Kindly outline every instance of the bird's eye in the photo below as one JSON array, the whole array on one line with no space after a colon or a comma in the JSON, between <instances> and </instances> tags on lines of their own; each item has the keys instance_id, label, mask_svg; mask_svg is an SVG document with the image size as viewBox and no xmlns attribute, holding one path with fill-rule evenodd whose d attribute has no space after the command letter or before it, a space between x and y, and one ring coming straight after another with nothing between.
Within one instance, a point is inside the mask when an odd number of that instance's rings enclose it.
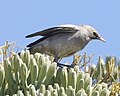
<instances>
[{"instance_id":1,"label":"bird's eye","mask_svg":"<svg viewBox=\"0 0 120 96\"><path fill-rule=\"evenodd\" d=\"M99 37L99 35L95 32L93 32L93 34L95 37Z\"/></svg>"}]
</instances>

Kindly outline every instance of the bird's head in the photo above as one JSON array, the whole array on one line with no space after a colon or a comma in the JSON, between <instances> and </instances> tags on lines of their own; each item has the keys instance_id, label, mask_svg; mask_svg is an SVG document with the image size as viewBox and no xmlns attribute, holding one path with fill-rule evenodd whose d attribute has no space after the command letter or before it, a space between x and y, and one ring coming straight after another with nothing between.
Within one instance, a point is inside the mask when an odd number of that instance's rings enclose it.
<instances>
[{"instance_id":1,"label":"bird's head","mask_svg":"<svg viewBox=\"0 0 120 96\"><path fill-rule=\"evenodd\" d=\"M86 35L90 40L95 39L105 42L105 41L98 33L94 28L88 25L81 25L86 32Z\"/></svg>"}]
</instances>

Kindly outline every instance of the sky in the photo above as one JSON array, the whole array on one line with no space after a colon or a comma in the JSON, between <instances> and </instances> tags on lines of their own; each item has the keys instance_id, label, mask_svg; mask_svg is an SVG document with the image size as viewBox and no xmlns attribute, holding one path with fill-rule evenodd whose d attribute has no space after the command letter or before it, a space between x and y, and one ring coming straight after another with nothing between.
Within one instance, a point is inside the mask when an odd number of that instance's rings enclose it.
<instances>
[{"instance_id":1,"label":"sky","mask_svg":"<svg viewBox=\"0 0 120 96\"><path fill-rule=\"evenodd\" d=\"M94 53L93 61L96 61L98 58L98 56L102 56L103 59L107 56L116 56L118 59L120 55L120 34L119 30L120 26L120 0L0 0L0 45L3 45L6 40L10 42L16 42L17 45L22 47L23 48L28 44L33 41L41 37L30 38L32 39L26 39L25 36L31 33L45 29L50 27L59 25L64 24L77 24L75 25L87 24L93 26L98 32L106 41L105 43L102 42L97 40L91 41L83 50L78 53L82 54L86 51L88 55ZM67 62L65 61L71 62L72 56L71 57L63 59L63 62Z\"/></svg>"}]
</instances>

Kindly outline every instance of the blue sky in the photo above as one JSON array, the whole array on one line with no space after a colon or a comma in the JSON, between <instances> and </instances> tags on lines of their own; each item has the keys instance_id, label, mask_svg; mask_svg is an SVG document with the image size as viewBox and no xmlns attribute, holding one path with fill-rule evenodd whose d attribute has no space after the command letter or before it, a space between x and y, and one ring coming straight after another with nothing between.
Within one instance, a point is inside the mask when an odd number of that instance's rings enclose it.
<instances>
[{"instance_id":1,"label":"blue sky","mask_svg":"<svg viewBox=\"0 0 120 96\"><path fill-rule=\"evenodd\" d=\"M100 54L103 58L108 55L113 56L119 57L120 55L120 34L119 30L120 26L120 0L0 0L0 45L3 45L6 40L10 42L16 42L18 46L22 46L23 48L29 43L40 37L38 37L30 39L25 39L25 35L53 26L63 24L76 24L78 25L83 24L87 24L93 26L106 41L106 43L101 42L96 40L89 43L83 50L78 53L81 54L85 51L89 54L95 53L94 58L96 60ZM63 60L66 61L67 59L69 63L70 62L72 57Z\"/></svg>"}]
</instances>

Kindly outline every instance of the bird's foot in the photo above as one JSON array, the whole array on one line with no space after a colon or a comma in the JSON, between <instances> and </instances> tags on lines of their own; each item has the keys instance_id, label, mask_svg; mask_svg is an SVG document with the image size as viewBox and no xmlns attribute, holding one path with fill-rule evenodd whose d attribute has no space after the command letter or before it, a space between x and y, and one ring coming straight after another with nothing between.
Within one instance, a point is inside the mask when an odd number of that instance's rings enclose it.
<instances>
[{"instance_id":1,"label":"bird's foot","mask_svg":"<svg viewBox=\"0 0 120 96\"><path fill-rule=\"evenodd\" d=\"M74 66L74 64L68 65L60 63L57 63L57 67L58 65L61 69L62 68L65 66L69 68L73 68Z\"/></svg>"}]
</instances>

